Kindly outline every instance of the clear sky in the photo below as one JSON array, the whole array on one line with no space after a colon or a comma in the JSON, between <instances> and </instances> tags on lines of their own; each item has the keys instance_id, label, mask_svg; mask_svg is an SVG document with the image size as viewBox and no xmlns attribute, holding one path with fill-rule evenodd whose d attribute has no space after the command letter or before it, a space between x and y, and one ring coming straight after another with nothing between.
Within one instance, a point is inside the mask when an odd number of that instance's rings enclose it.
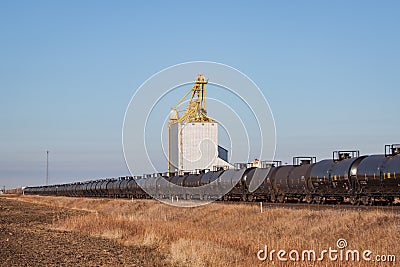
<instances>
[{"instance_id":1,"label":"clear sky","mask_svg":"<svg viewBox=\"0 0 400 267\"><path fill-rule=\"evenodd\" d=\"M2 1L0 4L0 186L13 187L45 183L46 149L50 150L50 183L75 181L129 174L122 154L121 133L125 110L135 90L149 77L162 69L175 64L195 60L217 61L235 67L249 76L261 89L269 102L276 121L277 139L277 158L289 163L292 156L315 155L320 159L330 157L334 149L360 149L362 154L382 153L384 144L400 142L400 125L398 116L400 93L400 1L150 1Z\"/></svg>"}]
</instances>

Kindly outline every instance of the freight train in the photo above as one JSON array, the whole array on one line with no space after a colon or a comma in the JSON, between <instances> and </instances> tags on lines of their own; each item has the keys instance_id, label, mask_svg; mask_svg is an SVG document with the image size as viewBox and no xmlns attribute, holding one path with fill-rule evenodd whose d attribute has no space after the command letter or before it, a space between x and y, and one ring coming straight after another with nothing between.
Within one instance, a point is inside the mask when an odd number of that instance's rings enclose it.
<instances>
[{"instance_id":1,"label":"freight train","mask_svg":"<svg viewBox=\"0 0 400 267\"><path fill-rule=\"evenodd\" d=\"M385 145L385 153L378 155L360 156L358 151L335 151L332 158L316 162L316 157L294 157L292 165L283 165L277 161L258 164L249 163L243 164L235 164L235 169L218 169L211 171L201 171L197 173L186 173L182 175L172 174L156 174L140 176L105 179L74 183L32 187L27 187L23 190L25 194L84 197L113 197L138 198L151 198L147 191L160 198L169 199L173 198L198 200L211 199L249 201L283 202L330 203L350 203L354 205L374 205L379 203L390 205L398 203L400 199L400 145ZM201 189L205 185L213 185L213 192L221 192L226 188L232 188L223 196L204 190L193 191L189 189L197 187ZM255 180L260 181L256 188L251 188ZM164 190L159 190L162 186Z\"/></svg>"}]
</instances>

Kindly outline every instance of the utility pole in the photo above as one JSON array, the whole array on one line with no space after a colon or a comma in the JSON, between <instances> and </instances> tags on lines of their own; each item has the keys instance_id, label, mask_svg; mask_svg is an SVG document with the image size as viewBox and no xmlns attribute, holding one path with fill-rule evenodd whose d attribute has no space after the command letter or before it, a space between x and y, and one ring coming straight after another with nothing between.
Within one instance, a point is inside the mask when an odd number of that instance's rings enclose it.
<instances>
[{"instance_id":1,"label":"utility pole","mask_svg":"<svg viewBox=\"0 0 400 267\"><path fill-rule=\"evenodd\" d=\"M49 150L46 150L46 185L48 185L49 181L49 177L48 173L49 167Z\"/></svg>"}]
</instances>

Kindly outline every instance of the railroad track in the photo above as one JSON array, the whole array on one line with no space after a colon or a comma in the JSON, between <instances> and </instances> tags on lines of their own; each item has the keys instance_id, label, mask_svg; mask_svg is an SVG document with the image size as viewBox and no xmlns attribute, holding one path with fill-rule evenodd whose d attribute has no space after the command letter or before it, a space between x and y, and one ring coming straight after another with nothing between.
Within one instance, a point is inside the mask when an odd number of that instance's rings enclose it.
<instances>
[{"instance_id":1,"label":"railroad track","mask_svg":"<svg viewBox=\"0 0 400 267\"><path fill-rule=\"evenodd\" d=\"M318 204L296 203L280 203L262 202L263 211L264 210L275 208L302 209L307 210L342 210L361 211L390 211L396 213L400 213L400 205L384 206L359 206L347 204ZM220 201L214 202L216 203L224 205L224 204L228 205L239 204L255 206L261 206L260 202L246 202L226 201L224 202Z\"/></svg>"}]
</instances>

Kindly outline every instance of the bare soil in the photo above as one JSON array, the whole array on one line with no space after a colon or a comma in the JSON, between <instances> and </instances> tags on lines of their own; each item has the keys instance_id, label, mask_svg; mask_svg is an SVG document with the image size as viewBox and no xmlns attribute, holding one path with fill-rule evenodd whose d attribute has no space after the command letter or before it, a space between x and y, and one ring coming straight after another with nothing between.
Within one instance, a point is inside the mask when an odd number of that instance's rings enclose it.
<instances>
[{"instance_id":1,"label":"bare soil","mask_svg":"<svg viewBox=\"0 0 400 267\"><path fill-rule=\"evenodd\" d=\"M73 216L84 215L85 211L77 211L68 209L18 201L1 197L0 199L0 266L167 266L164 256L154 248L143 246L124 246L113 240L90 236L75 232L55 230L51 226L54 221Z\"/></svg>"}]
</instances>

